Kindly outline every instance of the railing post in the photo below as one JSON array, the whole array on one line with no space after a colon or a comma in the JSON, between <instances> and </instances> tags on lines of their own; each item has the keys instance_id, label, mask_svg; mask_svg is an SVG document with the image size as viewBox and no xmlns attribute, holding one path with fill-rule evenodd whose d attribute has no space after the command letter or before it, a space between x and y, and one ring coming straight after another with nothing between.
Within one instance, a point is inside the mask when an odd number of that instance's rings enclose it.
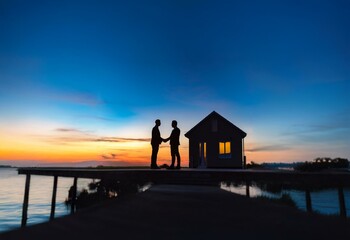
<instances>
[{"instance_id":1,"label":"railing post","mask_svg":"<svg viewBox=\"0 0 350 240\"><path fill-rule=\"evenodd\" d=\"M30 180L31 176L30 174L26 174L26 180L25 185L24 198L22 212L22 216L21 227L25 227L27 222L27 214L29 198Z\"/></svg>"},{"instance_id":2,"label":"railing post","mask_svg":"<svg viewBox=\"0 0 350 240\"><path fill-rule=\"evenodd\" d=\"M305 191L306 204L306 208L308 212L312 212L312 207L311 196L310 191L311 190L307 189Z\"/></svg>"},{"instance_id":3,"label":"railing post","mask_svg":"<svg viewBox=\"0 0 350 240\"><path fill-rule=\"evenodd\" d=\"M57 183L58 177L56 176L54 176L53 187L52 198L51 205L51 209L50 220L53 220L54 218L55 213L56 199L57 187Z\"/></svg>"},{"instance_id":4,"label":"railing post","mask_svg":"<svg viewBox=\"0 0 350 240\"><path fill-rule=\"evenodd\" d=\"M248 197L249 199L250 195L250 181L246 181L246 197Z\"/></svg>"},{"instance_id":5,"label":"railing post","mask_svg":"<svg viewBox=\"0 0 350 240\"><path fill-rule=\"evenodd\" d=\"M340 186L338 188L339 208L340 206L340 216L344 218L346 218L347 215L346 210L344 195L343 188L344 187Z\"/></svg>"},{"instance_id":6,"label":"railing post","mask_svg":"<svg viewBox=\"0 0 350 240\"><path fill-rule=\"evenodd\" d=\"M79 178L75 177L74 176L73 189L71 203L71 214L74 214L75 210L76 201L77 191L77 179Z\"/></svg>"}]
</instances>

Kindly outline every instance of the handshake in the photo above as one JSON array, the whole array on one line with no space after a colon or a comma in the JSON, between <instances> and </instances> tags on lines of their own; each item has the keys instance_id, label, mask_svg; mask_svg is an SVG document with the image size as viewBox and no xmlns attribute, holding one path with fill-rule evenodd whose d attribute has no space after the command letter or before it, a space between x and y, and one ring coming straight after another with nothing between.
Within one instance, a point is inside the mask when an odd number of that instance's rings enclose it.
<instances>
[{"instance_id":1,"label":"handshake","mask_svg":"<svg viewBox=\"0 0 350 240\"><path fill-rule=\"evenodd\" d=\"M171 139L169 138L165 138L167 139L163 139L161 140L165 143L169 141Z\"/></svg>"}]
</instances>

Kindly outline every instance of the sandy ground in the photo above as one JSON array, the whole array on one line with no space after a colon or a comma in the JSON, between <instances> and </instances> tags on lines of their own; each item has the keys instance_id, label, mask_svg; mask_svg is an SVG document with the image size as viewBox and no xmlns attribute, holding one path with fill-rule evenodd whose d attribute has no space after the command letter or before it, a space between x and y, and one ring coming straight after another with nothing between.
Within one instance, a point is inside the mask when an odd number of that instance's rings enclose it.
<instances>
[{"instance_id":1,"label":"sandy ground","mask_svg":"<svg viewBox=\"0 0 350 240\"><path fill-rule=\"evenodd\" d=\"M48 240L61 239L104 239L108 238L123 239L253 239L330 239L334 240L343 239L350 240L350 221L339 218L305 213L294 208L274 203L251 199L224 191L216 187L175 185L157 185L145 192L111 201L81 210L74 215L58 218L51 222L44 223L5 233L0 235L0 240L17 239L43 239Z\"/></svg>"}]
</instances>

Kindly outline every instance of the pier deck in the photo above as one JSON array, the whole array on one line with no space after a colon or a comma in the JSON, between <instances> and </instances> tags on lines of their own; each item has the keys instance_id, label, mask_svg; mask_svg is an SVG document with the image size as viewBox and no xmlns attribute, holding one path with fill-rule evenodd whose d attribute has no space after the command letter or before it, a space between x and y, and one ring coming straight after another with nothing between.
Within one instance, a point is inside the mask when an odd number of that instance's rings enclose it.
<instances>
[{"instance_id":1,"label":"pier deck","mask_svg":"<svg viewBox=\"0 0 350 240\"><path fill-rule=\"evenodd\" d=\"M102 203L96 206L84 209L75 214L55 219L53 221L27 227L0 235L0 239L5 240L22 239L51 240L60 239L105 239L109 238L122 239L255 239L350 239L350 224L348 220L337 217L321 216L315 214L300 211L294 208L248 198L224 191L216 187L185 185L154 185L148 191Z\"/></svg>"},{"instance_id":2,"label":"pier deck","mask_svg":"<svg viewBox=\"0 0 350 240\"><path fill-rule=\"evenodd\" d=\"M202 181L205 183L211 182L216 183L223 181L270 181L277 182L302 183L305 185L316 185L320 186L324 185L350 187L350 172L311 172L311 173L288 171L266 170L253 170L231 169L196 169L184 168L180 170L169 170L163 169L159 170L145 169L122 169L107 169L85 168L18 168L18 174L65 177L88 178L94 179L113 178L117 180L140 181L148 181L160 183L176 183L176 181L189 184L193 182L198 183Z\"/></svg>"}]
</instances>

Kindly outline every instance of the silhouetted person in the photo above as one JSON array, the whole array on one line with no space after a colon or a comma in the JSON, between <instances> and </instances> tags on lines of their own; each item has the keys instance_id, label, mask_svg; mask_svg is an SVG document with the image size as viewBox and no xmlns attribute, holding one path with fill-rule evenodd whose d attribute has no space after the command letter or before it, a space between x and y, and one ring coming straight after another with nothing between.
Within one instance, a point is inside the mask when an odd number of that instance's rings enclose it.
<instances>
[{"instance_id":1,"label":"silhouetted person","mask_svg":"<svg viewBox=\"0 0 350 240\"><path fill-rule=\"evenodd\" d=\"M157 156L159 149L159 145L162 143L163 139L160 134L159 127L161 125L161 121L158 119L156 120L155 121L155 125L152 130L152 136L151 141L152 149L151 164L151 168L154 169L160 169L160 168L157 164Z\"/></svg>"},{"instance_id":2,"label":"silhouetted person","mask_svg":"<svg viewBox=\"0 0 350 240\"><path fill-rule=\"evenodd\" d=\"M71 186L68 192L68 197L67 201L70 203L71 203L74 197L74 186Z\"/></svg>"},{"instance_id":3,"label":"silhouetted person","mask_svg":"<svg viewBox=\"0 0 350 240\"><path fill-rule=\"evenodd\" d=\"M179 140L180 134L180 130L177 126L177 121L173 119L172 124L173 129L170 136L170 137L164 140L164 142L168 142L166 141L170 140L170 144L172 160L171 164L168 169L174 169L175 160L175 156L177 160L177 164L176 169L180 169L181 167L180 161L179 147L180 143Z\"/></svg>"}]
</instances>

